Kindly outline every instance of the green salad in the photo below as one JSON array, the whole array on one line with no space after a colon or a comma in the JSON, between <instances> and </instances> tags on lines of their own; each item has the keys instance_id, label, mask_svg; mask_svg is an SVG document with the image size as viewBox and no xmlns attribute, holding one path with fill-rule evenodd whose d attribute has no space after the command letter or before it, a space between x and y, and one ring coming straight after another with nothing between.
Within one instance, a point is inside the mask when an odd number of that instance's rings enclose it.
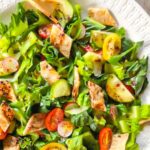
<instances>
[{"instance_id":1,"label":"green salad","mask_svg":"<svg viewBox=\"0 0 150 150\"><path fill-rule=\"evenodd\" d=\"M136 142L136 138L144 126L150 119L150 105L142 104L140 96L148 84L147 74L148 70L148 57L138 58L138 53L143 44L143 41L135 42L128 38L126 34L126 30L122 27L118 27L116 20L107 8L88 8L88 12L87 17L81 17L81 9L80 5L71 4L68 0L29 0L18 3L16 12L12 14L11 19L9 24L0 23L0 149L8 150L138 150L139 146Z\"/></svg>"}]
</instances>

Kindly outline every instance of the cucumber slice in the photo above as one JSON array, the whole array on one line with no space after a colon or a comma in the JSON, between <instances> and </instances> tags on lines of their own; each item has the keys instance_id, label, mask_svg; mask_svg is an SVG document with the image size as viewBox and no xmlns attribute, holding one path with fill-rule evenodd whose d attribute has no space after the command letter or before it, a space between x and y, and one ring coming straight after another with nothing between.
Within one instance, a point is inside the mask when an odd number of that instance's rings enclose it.
<instances>
[{"instance_id":1,"label":"cucumber slice","mask_svg":"<svg viewBox=\"0 0 150 150\"><path fill-rule=\"evenodd\" d=\"M135 99L134 97L130 92L120 80L113 74L111 74L107 81L106 86L106 90L109 96L115 101L125 103L131 102Z\"/></svg>"},{"instance_id":2,"label":"cucumber slice","mask_svg":"<svg viewBox=\"0 0 150 150\"><path fill-rule=\"evenodd\" d=\"M52 99L65 96L69 96L71 93L70 87L66 80L62 79L61 79L56 82L51 86L50 97Z\"/></svg>"}]
</instances>

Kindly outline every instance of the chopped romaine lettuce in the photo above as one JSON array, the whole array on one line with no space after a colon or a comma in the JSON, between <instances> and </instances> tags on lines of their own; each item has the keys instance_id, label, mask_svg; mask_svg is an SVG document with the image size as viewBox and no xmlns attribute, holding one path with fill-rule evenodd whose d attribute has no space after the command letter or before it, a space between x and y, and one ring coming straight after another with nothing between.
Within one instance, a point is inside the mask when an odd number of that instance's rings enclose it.
<instances>
[{"instance_id":1,"label":"chopped romaine lettuce","mask_svg":"<svg viewBox=\"0 0 150 150\"><path fill-rule=\"evenodd\" d=\"M69 139L67 139L66 143L68 147L68 150L87 150L89 149L98 150L99 148L97 140L96 141L90 132L86 132L84 133L79 136L74 137Z\"/></svg>"}]
</instances>

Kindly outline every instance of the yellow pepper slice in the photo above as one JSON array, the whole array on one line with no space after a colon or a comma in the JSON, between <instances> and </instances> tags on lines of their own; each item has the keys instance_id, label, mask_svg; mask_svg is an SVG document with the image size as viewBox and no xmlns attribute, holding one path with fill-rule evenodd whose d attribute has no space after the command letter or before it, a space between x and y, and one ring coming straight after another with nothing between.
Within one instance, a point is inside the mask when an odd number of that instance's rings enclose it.
<instances>
[{"instance_id":1,"label":"yellow pepper slice","mask_svg":"<svg viewBox=\"0 0 150 150\"><path fill-rule=\"evenodd\" d=\"M48 144L42 147L40 150L67 150L67 148L62 144L53 142L53 143Z\"/></svg>"},{"instance_id":2,"label":"yellow pepper slice","mask_svg":"<svg viewBox=\"0 0 150 150\"><path fill-rule=\"evenodd\" d=\"M115 33L113 33L109 35L105 38L103 45L103 56L104 60L108 61L111 57L120 53L121 49L121 39L119 35Z\"/></svg>"}]
</instances>

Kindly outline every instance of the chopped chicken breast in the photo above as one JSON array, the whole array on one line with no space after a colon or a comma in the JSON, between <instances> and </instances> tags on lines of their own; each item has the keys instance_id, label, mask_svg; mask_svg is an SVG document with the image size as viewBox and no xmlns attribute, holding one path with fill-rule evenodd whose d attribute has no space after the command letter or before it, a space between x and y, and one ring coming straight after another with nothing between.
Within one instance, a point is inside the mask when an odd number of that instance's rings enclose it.
<instances>
[{"instance_id":1,"label":"chopped chicken breast","mask_svg":"<svg viewBox=\"0 0 150 150\"><path fill-rule=\"evenodd\" d=\"M74 83L72 93L73 98L76 100L77 97L79 92L80 83L80 79L79 72L77 67L74 67Z\"/></svg>"},{"instance_id":2,"label":"chopped chicken breast","mask_svg":"<svg viewBox=\"0 0 150 150\"><path fill-rule=\"evenodd\" d=\"M60 79L60 76L57 72L51 65L46 62L48 61L42 61L40 64L41 72L40 70L41 75L50 85L54 83L55 82Z\"/></svg>"},{"instance_id":3,"label":"chopped chicken breast","mask_svg":"<svg viewBox=\"0 0 150 150\"><path fill-rule=\"evenodd\" d=\"M18 138L17 138L13 136L8 135L7 137L3 142L3 150L20 150L20 147L18 143Z\"/></svg>"},{"instance_id":4,"label":"chopped chicken breast","mask_svg":"<svg viewBox=\"0 0 150 150\"><path fill-rule=\"evenodd\" d=\"M13 88L11 84L7 81L0 81L0 97L4 97L9 100L13 102L16 101L17 101Z\"/></svg>"},{"instance_id":5,"label":"chopped chicken breast","mask_svg":"<svg viewBox=\"0 0 150 150\"><path fill-rule=\"evenodd\" d=\"M94 109L98 109L104 111L106 111L106 108L104 98L104 94L101 87L94 83L90 81L88 81L88 86L90 95L91 103L91 107Z\"/></svg>"},{"instance_id":6,"label":"chopped chicken breast","mask_svg":"<svg viewBox=\"0 0 150 150\"><path fill-rule=\"evenodd\" d=\"M128 133L124 134L114 134L113 137L111 146L109 150L125 150L126 149L126 145L129 135Z\"/></svg>"},{"instance_id":7,"label":"chopped chicken breast","mask_svg":"<svg viewBox=\"0 0 150 150\"><path fill-rule=\"evenodd\" d=\"M116 26L117 24L116 20L114 18L111 14L108 9L104 8L90 8L89 7L88 12L89 17L105 25L112 26Z\"/></svg>"},{"instance_id":8,"label":"chopped chicken breast","mask_svg":"<svg viewBox=\"0 0 150 150\"><path fill-rule=\"evenodd\" d=\"M45 128L45 120L46 114L44 113L39 113L32 115L28 122L24 131L24 135L28 135L27 134L39 131Z\"/></svg>"},{"instance_id":9,"label":"chopped chicken breast","mask_svg":"<svg viewBox=\"0 0 150 150\"><path fill-rule=\"evenodd\" d=\"M6 132L10 125L12 120L14 119L14 111L10 108L8 104L4 102L2 102L0 106L0 128L5 132Z\"/></svg>"},{"instance_id":10,"label":"chopped chicken breast","mask_svg":"<svg viewBox=\"0 0 150 150\"><path fill-rule=\"evenodd\" d=\"M68 58L70 57L70 53L72 45L72 41L73 41L68 35L64 33L63 29L58 25L55 24L53 25L52 26L50 37L50 40L51 44L55 46L57 48L58 48L61 54Z\"/></svg>"},{"instance_id":11,"label":"chopped chicken breast","mask_svg":"<svg viewBox=\"0 0 150 150\"><path fill-rule=\"evenodd\" d=\"M1 61L0 62L0 76L5 76L13 73L17 71L19 67L19 63L18 62L15 58L11 57L7 57Z\"/></svg>"}]
</instances>

